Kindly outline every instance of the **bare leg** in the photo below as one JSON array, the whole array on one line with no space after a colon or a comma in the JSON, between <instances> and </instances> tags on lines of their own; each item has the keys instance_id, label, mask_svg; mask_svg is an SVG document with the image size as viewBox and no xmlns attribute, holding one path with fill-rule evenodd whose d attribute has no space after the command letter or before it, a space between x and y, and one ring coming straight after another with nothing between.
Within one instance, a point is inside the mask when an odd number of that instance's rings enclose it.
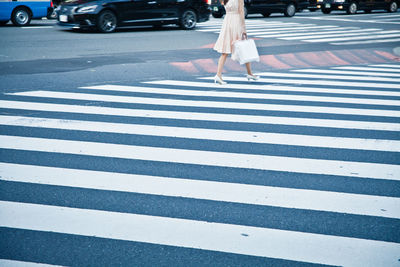
<instances>
[{"instance_id":1,"label":"bare leg","mask_svg":"<svg viewBox=\"0 0 400 267\"><path fill-rule=\"evenodd\" d=\"M251 68L251 64L250 63L246 63L246 67L247 71L248 74L253 76Z\"/></svg>"},{"instance_id":2,"label":"bare leg","mask_svg":"<svg viewBox=\"0 0 400 267\"><path fill-rule=\"evenodd\" d=\"M222 77L222 71L227 58L228 54L224 53L222 53L219 59L218 63L217 76Z\"/></svg>"}]
</instances>

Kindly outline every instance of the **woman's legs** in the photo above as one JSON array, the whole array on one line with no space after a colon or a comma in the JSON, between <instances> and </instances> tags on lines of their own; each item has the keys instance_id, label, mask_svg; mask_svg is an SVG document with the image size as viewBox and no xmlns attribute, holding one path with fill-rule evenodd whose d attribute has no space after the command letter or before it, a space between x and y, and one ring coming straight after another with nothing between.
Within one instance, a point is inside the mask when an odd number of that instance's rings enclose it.
<instances>
[{"instance_id":1,"label":"woman's legs","mask_svg":"<svg viewBox=\"0 0 400 267\"><path fill-rule=\"evenodd\" d=\"M218 63L217 76L221 78L222 76L222 71L227 58L228 54L224 53L222 53L219 59Z\"/></svg>"},{"instance_id":2,"label":"woman's legs","mask_svg":"<svg viewBox=\"0 0 400 267\"><path fill-rule=\"evenodd\" d=\"M246 67L248 75L249 75L253 76L251 68L251 64L250 63L246 63Z\"/></svg>"}]
</instances>

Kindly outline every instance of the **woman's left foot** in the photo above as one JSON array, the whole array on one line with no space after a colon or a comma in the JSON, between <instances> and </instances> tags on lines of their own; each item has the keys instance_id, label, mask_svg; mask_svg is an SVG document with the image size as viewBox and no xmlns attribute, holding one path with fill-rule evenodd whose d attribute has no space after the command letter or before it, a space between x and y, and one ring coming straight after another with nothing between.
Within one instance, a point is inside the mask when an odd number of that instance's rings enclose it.
<instances>
[{"instance_id":1,"label":"woman's left foot","mask_svg":"<svg viewBox=\"0 0 400 267\"><path fill-rule=\"evenodd\" d=\"M255 81L259 80L260 76L256 75L251 75L247 74L247 76L246 76L249 82L251 80Z\"/></svg>"}]
</instances>

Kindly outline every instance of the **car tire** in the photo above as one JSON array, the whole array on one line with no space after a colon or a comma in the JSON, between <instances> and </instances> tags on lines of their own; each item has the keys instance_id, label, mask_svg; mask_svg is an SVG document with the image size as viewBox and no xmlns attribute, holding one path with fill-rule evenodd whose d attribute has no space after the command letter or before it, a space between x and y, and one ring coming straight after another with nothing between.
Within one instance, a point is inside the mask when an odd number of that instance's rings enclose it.
<instances>
[{"instance_id":1,"label":"car tire","mask_svg":"<svg viewBox=\"0 0 400 267\"><path fill-rule=\"evenodd\" d=\"M397 11L398 7L398 6L396 1L392 1L389 6L387 10L388 12L393 13Z\"/></svg>"},{"instance_id":2,"label":"car tire","mask_svg":"<svg viewBox=\"0 0 400 267\"><path fill-rule=\"evenodd\" d=\"M212 16L215 18L222 18L223 16L223 14L217 13L212 13Z\"/></svg>"},{"instance_id":3,"label":"car tire","mask_svg":"<svg viewBox=\"0 0 400 267\"><path fill-rule=\"evenodd\" d=\"M330 14L331 13L331 9L322 8L321 10L323 14Z\"/></svg>"},{"instance_id":4,"label":"car tire","mask_svg":"<svg viewBox=\"0 0 400 267\"><path fill-rule=\"evenodd\" d=\"M23 7L17 7L12 13L11 19L13 24L16 26L25 26L29 25L32 17L31 13L27 8Z\"/></svg>"},{"instance_id":5,"label":"car tire","mask_svg":"<svg viewBox=\"0 0 400 267\"><path fill-rule=\"evenodd\" d=\"M284 11L284 15L287 17L292 17L294 16L296 12L296 8L294 4L293 3L289 3L286 7Z\"/></svg>"},{"instance_id":6,"label":"car tire","mask_svg":"<svg viewBox=\"0 0 400 267\"><path fill-rule=\"evenodd\" d=\"M117 26L117 18L115 14L110 10L104 10L98 15L97 20L96 26L99 31L103 33L109 33L114 32Z\"/></svg>"},{"instance_id":7,"label":"car tire","mask_svg":"<svg viewBox=\"0 0 400 267\"><path fill-rule=\"evenodd\" d=\"M195 12L191 9L188 9L182 13L182 15L180 19L180 25L182 29L187 30L191 30L195 28L196 26L197 20L197 16Z\"/></svg>"},{"instance_id":8,"label":"car tire","mask_svg":"<svg viewBox=\"0 0 400 267\"><path fill-rule=\"evenodd\" d=\"M351 2L349 6L347 8L346 13L350 15L356 14L358 9L358 6L356 2Z\"/></svg>"},{"instance_id":9,"label":"car tire","mask_svg":"<svg viewBox=\"0 0 400 267\"><path fill-rule=\"evenodd\" d=\"M2 26L6 25L9 21L10 20L5 20L7 21L0 21L0 26Z\"/></svg>"},{"instance_id":10,"label":"car tire","mask_svg":"<svg viewBox=\"0 0 400 267\"><path fill-rule=\"evenodd\" d=\"M263 17L268 17L272 14L268 12L264 12L263 14L262 12Z\"/></svg>"}]
</instances>

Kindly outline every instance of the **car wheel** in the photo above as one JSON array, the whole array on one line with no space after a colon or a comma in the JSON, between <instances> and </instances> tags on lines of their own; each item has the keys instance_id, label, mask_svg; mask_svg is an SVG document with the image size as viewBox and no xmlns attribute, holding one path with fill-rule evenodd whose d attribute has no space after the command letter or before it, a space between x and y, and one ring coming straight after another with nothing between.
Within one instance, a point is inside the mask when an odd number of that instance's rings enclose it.
<instances>
[{"instance_id":1,"label":"car wheel","mask_svg":"<svg viewBox=\"0 0 400 267\"><path fill-rule=\"evenodd\" d=\"M223 14L217 13L212 13L212 16L215 18L222 18L223 16Z\"/></svg>"},{"instance_id":2,"label":"car wheel","mask_svg":"<svg viewBox=\"0 0 400 267\"><path fill-rule=\"evenodd\" d=\"M323 8L321 10L323 14L330 14L331 13L331 9L327 9Z\"/></svg>"},{"instance_id":3,"label":"car wheel","mask_svg":"<svg viewBox=\"0 0 400 267\"><path fill-rule=\"evenodd\" d=\"M13 11L11 19L14 25L17 26L26 26L30 24L31 18L31 14L29 10L23 7L18 7L20 8L17 8Z\"/></svg>"},{"instance_id":4,"label":"car wheel","mask_svg":"<svg viewBox=\"0 0 400 267\"><path fill-rule=\"evenodd\" d=\"M351 2L347 9L347 14L356 14L358 9L357 3L355 2Z\"/></svg>"},{"instance_id":5,"label":"car wheel","mask_svg":"<svg viewBox=\"0 0 400 267\"><path fill-rule=\"evenodd\" d=\"M398 7L397 2L393 1L392 1L389 6L388 11L388 12L392 13L397 11Z\"/></svg>"},{"instance_id":6,"label":"car wheel","mask_svg":"<svg viewBox=\"0 0 400 267\"><path fill-rule=\"evenodd\" d=\"M284 14L287 17L291 17L295 15L296 9L296 8L293 3L291 3L287 5L285 9Z\"/></svg>"},{"instance_id":7,"label":"car wheel","mask_svg":"<svg viewBox=\"0 0 400 267\"><path fill-rule=\"evenodd\" d=\"M197 17L196 13L192 10L189 9L189 10L184 11L180 20L180 25L183 29L188 30L194 29L196 25L197 21Z\"/></svg>"},{"instance_id":8,"label":"car wheel","mask_svg":"<svg viewBox=\"0 0 400 267\"><path fill-rule=\"evenodd\" d=\"M0 26L3 26L7 24L8 23L8 19L7 21L0 21Z\"/></svg>"},{"instance_id":9,"label":"car wheel","mask_svg":"<svg viewBox=\"0 0 400 267\"><path fill-rule=\"evenodd\" d=\"M272 14L271 13L265 12L266 13L262 13L263 17L268 17Z\"/></svg>"},{"instance_id":10,"label":"car wheel","mask_svg":"<svg viewBox=\"0 0 400 267\"><path fill-rule=\"evenodd\" d=\"M98 16L97 21L97 25L96 25L98 30L103 33L109 33L114 32L117 26L117 20L116 16L113 11L108 10L104 10L106 11L102 11Z\"/></svg>"}]
</instances>

